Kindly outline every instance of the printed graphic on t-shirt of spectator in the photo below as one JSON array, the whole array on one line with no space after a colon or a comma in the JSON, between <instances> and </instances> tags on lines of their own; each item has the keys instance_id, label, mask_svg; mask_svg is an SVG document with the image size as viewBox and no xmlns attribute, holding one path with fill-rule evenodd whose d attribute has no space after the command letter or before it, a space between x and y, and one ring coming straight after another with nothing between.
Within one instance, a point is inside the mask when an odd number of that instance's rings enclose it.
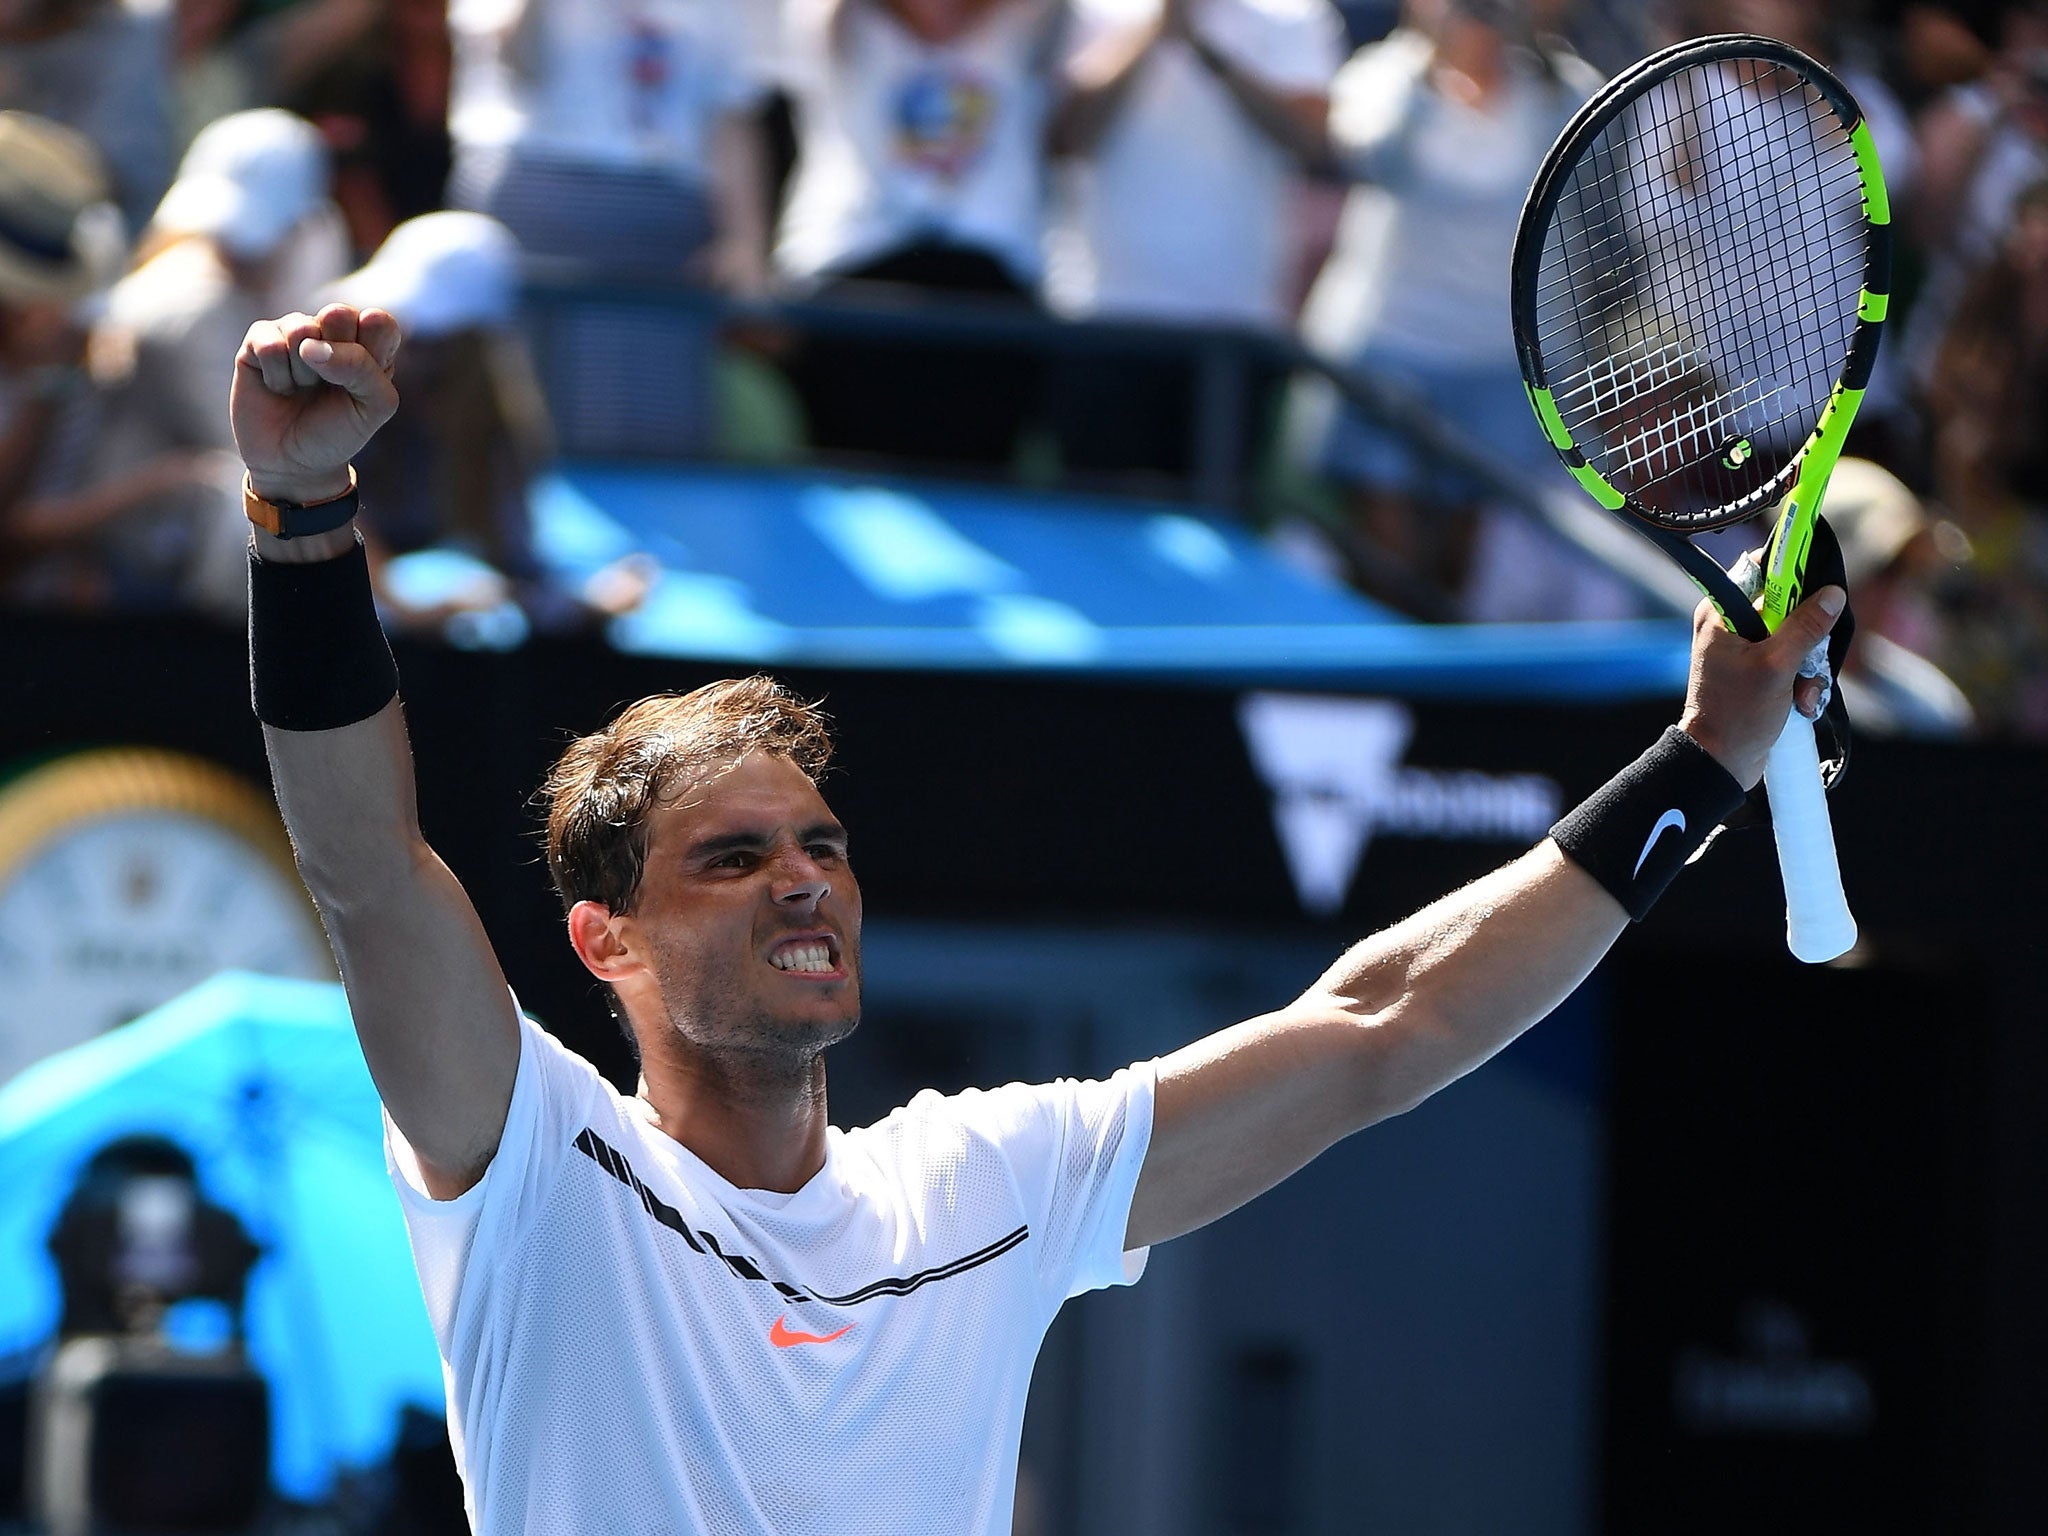
<instances>
[{"instance_id":1,"label":"printed graphic on t-shirt of spectator","mask_svg":"<svg viewBox=\"0 0 2048 1536\"><path fill-rule=\"evenodd\" d=\"M958 180L972 168L987 148L990 124L995 110L995 91L987 81L966 70L931 69L912 76L903 85L897 102L897 154L907 165L949 182Z\"/></svg>"},{"instance_id":2,"label":"printed graphic on t-shirt of spectator","mask_svg":"<svg viewBox=\"0 0 2048 1536\"><path fill-rule=\"evenodd\" d=\"M644 14L632 16L628 23L628 77L631 83L629 116L636 131L644 134L652 131L659 118L659 97L670 77L671 38Z\"/></svg>"},{"instance_id":3,"label":"printed graphic on t-shirt of spectator","mask_svg":"<svg viewBox=\"0 0 2048 1536\"><path fill-rule=\"evenodd\" d=\"M798 135L797 155L777 237L776 264L798 290L851 304L873 283L974 296L978 303L1031 307L1041 270L1042 189L1049 41L1062 8L1051 0L794 0L787 14L786 57ZM789 370L803 401L811 444L827 452L986 468L1009 464L1039 397L1037 356L1006 345L855 334L810 337Z\"/></svg>"}]
</instances>

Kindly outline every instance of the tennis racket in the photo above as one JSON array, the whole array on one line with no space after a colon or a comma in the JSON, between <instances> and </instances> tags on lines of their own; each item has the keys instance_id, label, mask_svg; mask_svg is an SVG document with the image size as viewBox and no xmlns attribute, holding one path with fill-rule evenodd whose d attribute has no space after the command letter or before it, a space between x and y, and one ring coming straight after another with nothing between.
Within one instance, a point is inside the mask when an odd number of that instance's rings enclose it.
<instances>
[{"instance_id":1,"label":"tennis racket","mask_svg":"<svg viewBox=\"0 0 2048 1536\"><path fill-rule=\"evenodd\" d=\"M1528 393L1544 434L1589 495L1660 546L1703 591L1731 630L1761 641L1799 602L1817 513L1868 380L1888 304L1889 207L1873 140L1852 96L1830 72L1785 43L1750 35L1690 40L1649 57L1613 79L1568 122L1539 171L1518 225L1512 264L1512 322ZM1829 960L1851 947L1857 930L1843 893L1812 724L1794 708L1767 762L1765 781L1787 898L1789 949L1803 961ZM1775 508L1780 510L1764 558L1765 591L1756 605L1692 538Z\"/></svg>"}]
</instances>

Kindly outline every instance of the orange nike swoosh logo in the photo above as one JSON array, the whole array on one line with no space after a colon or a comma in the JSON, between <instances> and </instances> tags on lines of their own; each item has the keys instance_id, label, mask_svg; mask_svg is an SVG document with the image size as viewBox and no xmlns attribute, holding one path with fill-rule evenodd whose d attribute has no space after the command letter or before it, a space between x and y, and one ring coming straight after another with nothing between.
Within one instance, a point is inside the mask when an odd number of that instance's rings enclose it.
<instances>
[{"instance_id":1,"label":"orange nike swoosh logo","mask_svg":"<svg viewBox=\"0 0 2048 1536\"><path fill-rule=\"evenodd\" d=\"M798 1344L807 1343L821 1344L831 1342L850 1330L852 1325L846 1325L831 1333L822 1335L793 1331L786 1328L782 1316L778 1316L771 1329L770 1340L776 1347L785 1348Z\"/></svg>"}]
</instances>

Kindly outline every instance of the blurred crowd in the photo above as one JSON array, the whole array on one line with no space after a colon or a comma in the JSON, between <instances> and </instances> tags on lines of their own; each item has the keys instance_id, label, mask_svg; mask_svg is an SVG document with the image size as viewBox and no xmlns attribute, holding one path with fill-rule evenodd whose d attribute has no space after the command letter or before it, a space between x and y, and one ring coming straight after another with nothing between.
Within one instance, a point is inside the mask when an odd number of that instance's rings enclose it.
<instances>
[{"instance_id":1,"label":"blurred crowd","mask_svg":"<svg viewBox=\"0 0 2048 1536\"><path fill-rule=\"evenodd\" d=\"M1854 578L1863 648L1889 679L1865 699L1874 725L2048 737L2048 454L2048 4L1916 4L1906 0L403 0L0 0L0 598L16 607L240 613L243 521L225 398L230 358L253 319L335 300L390 308L408 333L399 383L410 407L373 445L366 529L389 619L428 627L510 611L523 626L576 627L631 607L649 579L633 557L566 588L536 554L526 488L554 453L784 451L995 473L1046 463L1085 480L1158 492L1188 485L1206 381L1189 338L1287 336L1397 392L1531 482L1558 475L1523 398L1508 323L1508 250L1525 189L1554 134L1607 73L1668 40L1728 30L1784 37L1838 70L1872 122L1902 235L1887 345L1829 508ZM1224 421L1274 497L1318 514L1277 520L1288 552L1418 610L1480 619L1625 616L1637 601L1616 579L1490 507L1487 483L1267 353L1244 374L1246 406ZM824 302L898 313L930 294L982 320L1112 323L1144 344L1062 352L992 322L962 338L789 321ZM429 550L459 553L463 579L414 589L406 559Z\"/></svg>"}]
</instances>

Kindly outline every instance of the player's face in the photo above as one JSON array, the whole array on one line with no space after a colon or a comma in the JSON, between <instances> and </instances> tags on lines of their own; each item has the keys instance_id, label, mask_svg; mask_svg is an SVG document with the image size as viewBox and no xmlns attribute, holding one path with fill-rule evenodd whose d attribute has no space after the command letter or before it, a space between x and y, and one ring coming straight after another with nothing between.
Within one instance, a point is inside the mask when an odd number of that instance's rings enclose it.
<instances>
[{"instance_id":1,"label":"player's face","mask_svg":"<svg viewBox=\"0 0 2048 1536\"><path fill-rule=\"evenodd\" d=\"M633 918L645 936L670 1023L689 1042L702 1048L806 1059L852 1032L859 1014L861 896L848 861L846 833L804 773L786 758L753 753L723 776L652 813L640 895Z\"/></svg>"}]
</instances>

